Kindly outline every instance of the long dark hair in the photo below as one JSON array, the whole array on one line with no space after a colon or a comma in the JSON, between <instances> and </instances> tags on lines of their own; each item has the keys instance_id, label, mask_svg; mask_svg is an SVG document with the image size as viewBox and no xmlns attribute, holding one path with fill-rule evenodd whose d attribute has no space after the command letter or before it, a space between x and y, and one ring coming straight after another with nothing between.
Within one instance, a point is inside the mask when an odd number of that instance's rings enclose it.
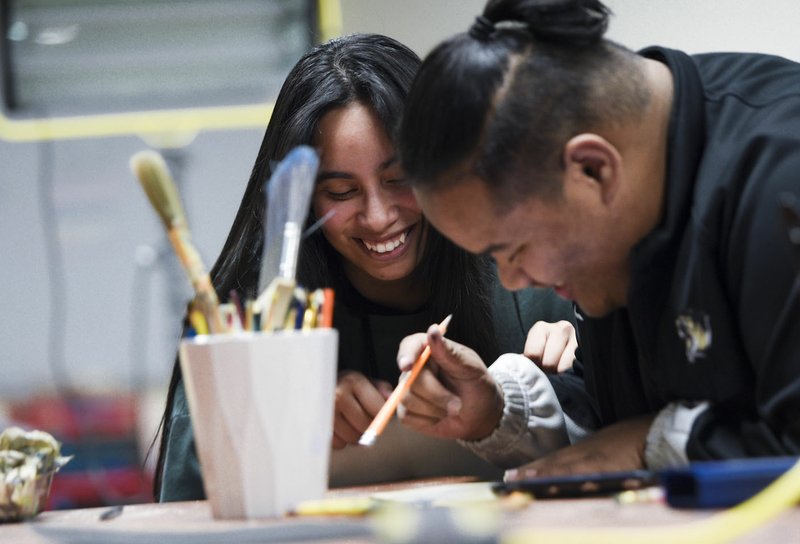
<instances>
[{"instance_id":1,"label":"long dark hair","mask_svg":"<svg viewBox=\"0 0 800 544\"><path fill-rule=\"evenodd\" d=\"M604 38L610 11L598 0L490 0L468 33L459 34L437 46L423 62L407 100L406 111L398 138L398 150L410 180L419 188L454 182L466 175L475 175L496 189L497 204L508 203L532 194L545 197L560 194L561 148L571 136L606 124L624 122L640 116L650 99L641 72L641 61L634 53Z\"/></svg>"},{"instance_id":2,"label":"long dark hair","mask_svg":"<svg viewBox=\"0 0 800 544\"><path fill-rule=\"evenodd\" d=\"M379 35L362 34L338 38L318 46L301 58L288 75L279 94L240 206L225 244L211 272L212 281L222 300L234 289L242 298L256 296L263 241L265 206L265 183L270 177L273 165L297 145L311 145L319 120L329 111L356 102L369 106L376 113L389 137L394 141L403 110L405 98L420 61L415 53L395 40ZM486 360L492 361L498 355L493 327L490 320L489 285L488 280L491 270L485 260L468 254L448 241L428 225L424 254L414 274L424 278L429 297L426 306L432 317L440 319L451 312L457 314L447 336L469 344ZM342 285L345 280L338 254L319 231L303 241L297 267L298 282L308 288ZM156 500L160 491L165 451L165 439L169 436L171 412L176 388L181 379L180 366L175 362L162 423L163 429L154 485Z\"/></svg>"}]
</instances>

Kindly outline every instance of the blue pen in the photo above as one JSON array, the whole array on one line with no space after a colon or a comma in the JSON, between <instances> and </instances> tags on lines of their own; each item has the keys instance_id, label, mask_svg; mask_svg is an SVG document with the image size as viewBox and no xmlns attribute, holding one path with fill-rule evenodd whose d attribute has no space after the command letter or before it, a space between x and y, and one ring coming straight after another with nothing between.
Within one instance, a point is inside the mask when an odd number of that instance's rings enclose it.
<instances>
[{"instance_id":1,"label":"blue pen","mask_svg":"<svg viewBox=\"0 0 800 544\"><path fill-rule=\"evenodd\" d=\"M305 305L303 301L297 298L293 298L293 305L296 312L295 320L295 324L294 329L298 330L302 329L304 315L305 313Z\"/></svg>"}]
</instances>

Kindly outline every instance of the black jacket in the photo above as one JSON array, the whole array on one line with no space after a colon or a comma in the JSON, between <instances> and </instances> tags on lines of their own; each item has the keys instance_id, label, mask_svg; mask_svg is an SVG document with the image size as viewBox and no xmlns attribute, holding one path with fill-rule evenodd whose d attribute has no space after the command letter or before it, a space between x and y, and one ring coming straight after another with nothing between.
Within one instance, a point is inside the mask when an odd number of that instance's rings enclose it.
<instances>
[{"instance_id":1,"label":"black jacket","mask_svg":"<svg viewBox=\"0 0 800 544\"><path fill-rule=\"evenodd\" d=\"M800 454L800 295L796 263L779 208L779 195L788 192L800 196L800 65L778 57L754 54L708 54L693 56L662 48L649 48L641 55L666 63L674 75L674 102L670 122L663 222L634 248L627 307L601 319L584 318L578 322L587 386L596 402L603 425L641 413L652 413L675 401L710 401L712 407L695 421L687 446L688 459L705 459Z\"/></svg>"}]
</instances>

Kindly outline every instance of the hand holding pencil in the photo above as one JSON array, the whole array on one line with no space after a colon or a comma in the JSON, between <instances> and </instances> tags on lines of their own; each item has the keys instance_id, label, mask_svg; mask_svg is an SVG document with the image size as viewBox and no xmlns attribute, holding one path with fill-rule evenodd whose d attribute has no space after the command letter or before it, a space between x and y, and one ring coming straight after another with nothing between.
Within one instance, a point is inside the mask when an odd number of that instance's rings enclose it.
<instances>
[{"instance_id":1,"label":"hand holding pencil","mask_svg":"<svg viewBox=\"0 0 800 544\"><path fill-rule=\"evenodd\" d=\"M440 438L458 438L472 440L483 438L491 433L497 425L502 415L503 401L501 390L488 372L484 363L473 350L446 338L439 325L432 325L427 332L408 336L401 342L398 354L398 363L402 371L410 371L425 352L429 352L430 360L418 373L415 379L397 387L394 393L400 392L399 404L403 407L398 413L403 424L421 433Z\"/></svg>"},{"instance_id":2,"label":"hand holding pencil","mask_svg":"<svg viewBox=\"0 0 800 544\"><path fill-rule=\"evenodd\" d=\"M429 346L425 346L422 352L417 358L412 366L407 369L400 369L405 371L399 381L398 385L389 397L370 425L359 440L359 444L369 446L373 444L378 435L382 433L391 418L394 414L403 398L408 392L430 356L431 350ZM438 326L433 326L438 334L443 335L446 331L447 326L452 318L452 314L446 317Z\"/></svg>"}]
</instances>

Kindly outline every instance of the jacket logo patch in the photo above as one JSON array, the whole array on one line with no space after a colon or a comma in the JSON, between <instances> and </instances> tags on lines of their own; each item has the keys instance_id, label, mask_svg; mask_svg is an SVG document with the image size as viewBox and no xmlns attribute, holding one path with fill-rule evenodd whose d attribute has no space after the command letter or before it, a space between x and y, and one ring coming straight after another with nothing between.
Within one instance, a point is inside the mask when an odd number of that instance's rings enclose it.
<instances>
[{"instance_id":1,"label":"jacket logo patch","mask_svg":"<svg viewBox=\"0 0 800 544\"><path fill-rule=\"evenodd\" d=\"M689 310L676 318L675 323L678 335L684 342L686 353L686 357L689 363L694 363L697 359L705 357L707 350L711 347L712 341L712 334L709 315L697 311Z\"/></svg>"}]
</instances>

